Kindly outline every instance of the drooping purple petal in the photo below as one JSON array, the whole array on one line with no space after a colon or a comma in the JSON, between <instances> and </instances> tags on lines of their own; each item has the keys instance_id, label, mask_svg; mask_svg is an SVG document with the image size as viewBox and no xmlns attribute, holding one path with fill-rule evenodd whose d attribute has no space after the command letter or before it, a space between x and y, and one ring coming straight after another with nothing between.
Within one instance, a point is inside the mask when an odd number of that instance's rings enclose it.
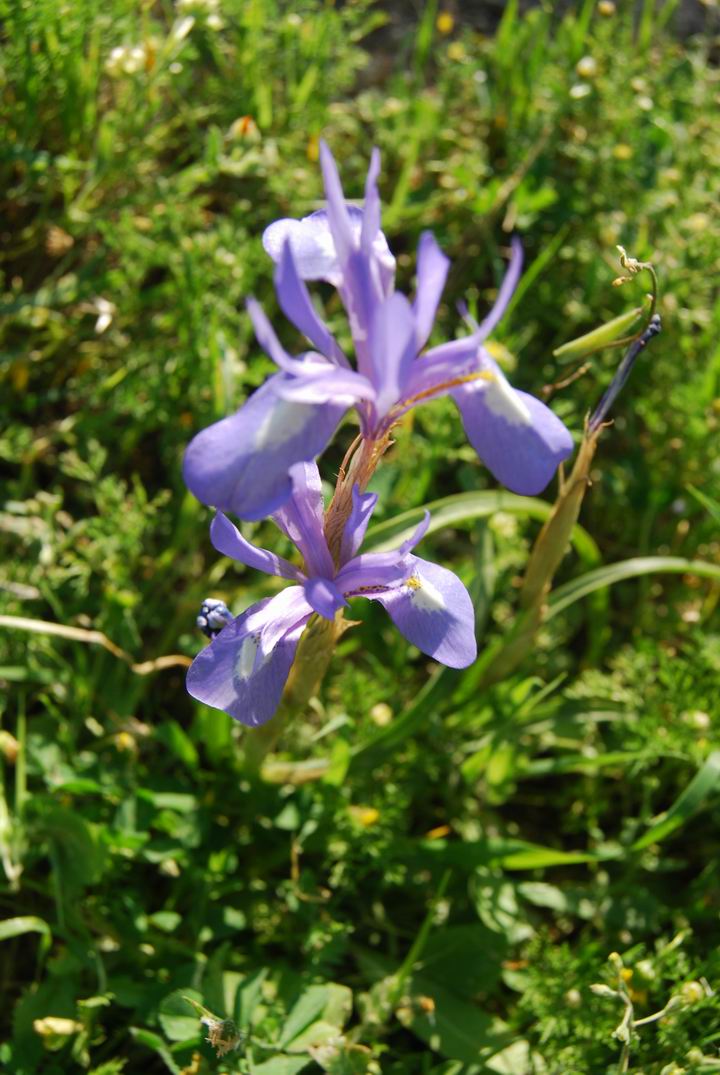
<instances>
[{"instance_id":1,"label":"drooping purple petal","mask_svg":"<svg viewBox=\"0 0 720 1075\"><path fill-rule=\"evenodd\" d=\"M264 626L275 616L272 599L265 599L252 607L221 630L214 640L196 657L187 673L187 690L194 698L212 707L223 710L235 719L251 727L263 724L273 716L278 706L295 654L298 641L310 614L285 626L285 630L276 645L269 651L261 651L261 637Z\"/></svg>"},{"instance_id":2,"label":"drooping purple petal","mask_svg":"<svg viewBox=\"0 0 720 1075\"><path fill-rule=\"evenodd\" d=\"M275 275L275 282L279 303L284 313L321 353L335 361L339 365L348 366L347 360L328 328L317 315L306 287L298 272L293 255L291 243L288 238L284 245Z\"/></svg>"},{"instance_id":3,"label":"drooping purple petal","mask_svg":"<svg viewBox=\"0 0 720 1075\"><path fill-rule=\"evenodd\" d=\"M264 659L275 647L291 627L300 622L305 622L313 610L305 598L304 586L290 586L281 591L270 600L265 621L260 631L258 661Z\"/></svg>"},{"instance_id":4,"label":"drooping purple petal","mask_svg":"<svg viewBox=\"0 0 720 1075\"><path fill-rule=\"evenodd\" d=\"M425 344L430 335L449 269L449 260L442 251L431 232L423 232L419 242L417 261L417 290L413 307L416 329L416 347L419 352Z\"/></svg>"},{"instance_id":5,"label":"drooping purple petal","mask_svg":"<svg viewBox=\"0 0 720 1075\"><path fill-rule=\"evenodd\" d=\"M302 553L309 576L332 578L334 574L334 567L324 534L324 506L321 481L317 466L314 462L298 463L291 471L292 497L272 516L275 522Z\"/></svg>"},{"instance_id":6,"label":"drooping purple petal","mask_svg":"<svg viewBox=\"0 0 720 1075\"><path fill-rule=\"evenodd\" d=\"M519 239L514 235L511 244L511 259L496 300L488 315L483 319L478 329L479 342L483 342L492 332L503 316L518 283L522 268L523 260L523 250Z\"/></svg>"},{"instance_id":7,"label":"drooping purple petal","mask_svg":"<svg viewBox=\"0 0 720 1075\"><path fill-rule=\"evenodd\" d=\"M480 368L479 354L480 350L476 336L470 335L433 348L417 359L412 365L403 396L403 403L406 408L448 394L457 384L459 380L478 372Z\"/></svg>"},{"instance_id":8,"label":"drooping purple petal","mask_svg":"<svg viewBox=\"0 0 720 1075\"><path fill-rule=\"evenodd\" d=\"M295 463L312 459L324 450L346 408L332 403L313 405L289 402L280 398L276 390L279 380L289 375L277 374L269 379L236 413L215 423L195 436L186 450L183 467L184 479L189 489L200 501L248 520L260 519L277 510L291 495L292 489L289 470Z\"/></svg>"},{"instance_id":9,"label":"drooping purple petal","mask_svg":"<svg viewBox=\"0 0 720 1075\"><path fill-rule=\"evenodd\" d=\"M376 408L379 416L385 415L403 396L415 358L415 322L410 304L403 294L396 292L376 307L372 321L370 347L373 366L372 378L377 390Z\"/></svg>"},{"instance_id":10,"label":"drooping purple petal","mask_svg":"<svg viewBox=\"0 0 720 1075\"><path fill-rule=\"evenodd\" d=\"M385 553L373 552L358 555L340 569L335 578L336 585L346 597L362 595L372 592L378 592L388 587L396 586L406 578L409 572L409 557L404 557L398 551Z\"/></svg>"},{"instance_id":11,"label":"drooping purple petal","mask_svg":"<svg viewBox=\"0 0 720 1075\"><path fill-rule=\"evenodd\" d=\"M452 395L460 410L466 434L482 461L501 483L514 492L524 495L534 495L542 491L551 480L559 464L570 455L573 445L572 437L564 425L545 404L527 393L513 389L496 364L485 355L485 364L494 380L473 382L453 391Z\"/></svg>"},{"instance_id":12,"label":"drooping purple petal","mask_svg":"<svg viewBox=\"0 0 720 1075\"><path fill-rule=\"evenodd\" d=\"M304 585L304 594L309 605L318 613L328 620L333 620L336 612L342 607L348 604L342 593L330 579L316 577L307 580Z\"/></svg>"},{"instance_id":13,"label":"drooping purple petal","mask_svg":"<svg viewBox=\"0 0 720 1075\"><path fill-rule=\"evenodd\" d=\"M263 548L254 545L245 539L238 529L222 512L218 512L213 520L210 529L210 534L213 545L221 553L245 565L272 575L280 576L289 579L300 580L304 577L300 571L285 559Z\"/></svg>"},{"instance_id":14,"label":"drooping purple petal","mask_svg":"<svg viewBox=\"0 0 720 1075\"><path fill-rule=\"evenodd\" d=\"M367 527L378 499L378 495L374 493L361 493L356 484L352 489L352 509L345 526L341 543L341 563L346 564L355 556L363 541Z\"/></svg>"},{"instance_id":15,"label":"drooping purple petal","mask_svg":"<svg viewBox=\"0 0 720 1075\"><path fill-rule=\"evenodd\" d=\"M398 587L376 595L366 595L381 603L405 638L427 655L452 668L465 668L475 660L477 653L474 610L470 597L464 585L454 573L440 566L410 555L411 571L407 580Z\"/></svg>"},{"instance_id":16,"label":"drooping purple petal","mask_svg":"<svg viewBox=\"0 0 720 1075\"><path fill-rule=\"evenodd\" d=\"M300 360L288 355L279 340L272 325L263 310L259 302L250 296L246 301L246 307L251 320L258 343L273 360L279 368L287 372L295 373Z\"/></svg>"}]
</instances>

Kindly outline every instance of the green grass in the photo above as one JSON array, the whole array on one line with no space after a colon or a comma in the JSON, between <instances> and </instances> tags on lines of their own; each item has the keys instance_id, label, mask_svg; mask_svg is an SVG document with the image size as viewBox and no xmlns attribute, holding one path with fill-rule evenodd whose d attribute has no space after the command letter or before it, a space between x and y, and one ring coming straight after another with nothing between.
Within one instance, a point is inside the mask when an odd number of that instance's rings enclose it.
<instances>
[{"instance_id":1,"label":"green grass","mask_svg":"<svg viewBox=\"0 0 720 1075\"><path fill-rule=\"evenodd\" d=\"M431 3L382 55L378 4L226 0L221 4L0 2L3 142L0 367L0 865L0 1067L15 1075L320 1071L442 1075L712 1072L720 1058L717 695L720 661L718 558L720 371L717 227L720 80L708 37L679 41L671 1L603 17L595 3L577 3L562 20L550 3L521 16L510 0L494 36L481 37L460 19L442 35ZM239 727L185 695L182 664L139 674L131 666L165 655L193 656L202 644L193 626L199 600L212 593L239 610L268 593L266 579L215 556L207 538L208 513L183 490L179 462L190 435L240 403L271 369L254 344L242 300L252 292L278 315L260 233L272 219L309 212L322 196L316 156L321 133L339 160L348 195L360 196L370 146L381 147L384 222L404 290L411 290L417 237L429 226L454 261L434 339L457 332L457 300L482 313L494 296L511 231L523 237L527 272L496 338L519 386L538 393L572 371L552 350L640 302L640 284L614 289L617 243L657 266L664 333L640 359L599 450L573 547L531 657L498 684L483 688L480 672L450 673L419 657L375 608L352 608L361 624L343 637L317 703L285 734L273 784L247 777ZM437 523L422 548L459 572L474 592L483 653L496 653L512 622L520 577L547 506L497 494L465 442L451 404L422 408L379 470L376 545L412 524L414 509L435 500ZM607 349L552 404L576 434L609 382L620 355ZM237 1048L218 1060L187 996L243 1032ZM668 1006L666 1014L631 1034L628 1061L616 1031L630 1002L637 1021ZM349 426L322 463L328 478L340 462ZM45 621L75 637L19 628L17 618ZM342 336L340 309L328 301L326 316ZM86 636L101 631L128 659ZM247 528L279 549L270 526ZM287 346L298 342L277 316Z\"/></svg>"}]
</instances>

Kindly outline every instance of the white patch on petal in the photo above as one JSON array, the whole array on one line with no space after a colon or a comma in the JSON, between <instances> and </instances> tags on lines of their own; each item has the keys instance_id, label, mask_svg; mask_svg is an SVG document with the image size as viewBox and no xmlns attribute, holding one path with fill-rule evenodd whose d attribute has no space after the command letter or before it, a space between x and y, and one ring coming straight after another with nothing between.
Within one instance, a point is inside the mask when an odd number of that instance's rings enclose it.
<instances>
[{"instance_id":1,"label":"white patch on petal","mask_svg":"<svg viewBox=\"0 0 720 1075\"><path fill-rule=\"evenodd\" d=\"M410 596L416 608L424 612L438 612L446 610L446 604L443 596L439 590L426 579L420 579L416 574L407 580L406 584L411 590Z\"/></svg>"},{"instance_id":2,"label":"white patch on petal","mask_svg":"<svg viewBox=\"0 0 720 1075\"><path fill-rule=\"evenodd\" d=\"M512 425L533 425L530 411L505 378L499 372L494 374L493 380L489 384L485 390L484 399L488 407L493 414L503 419Z\"/></svg>"},{"instance_id":3,"label":"white patch on petal","mask_svg":"<svg viewBox=\"0 0 720 1075\"><path fill-rule=\"evenodd\" d=\"M259 634L249 634L242 641L235 663L235 673L240 679L245 681L249 679L254 670L256 657L260 642L260 638Z\"/></svg>"},{"instance_id":4,"label":"white patch on petal","mask_svg":"<svg viewBox=\"0 0 720 1075\"><path fill-rule=\"evenodd\" d=\"M277 400L260 425L256 434L255 447L256 451L274 447L289 440L304 429L307 424L308 414L307 409L302 405L281 400Z\"/></svg>"}]
</instances>

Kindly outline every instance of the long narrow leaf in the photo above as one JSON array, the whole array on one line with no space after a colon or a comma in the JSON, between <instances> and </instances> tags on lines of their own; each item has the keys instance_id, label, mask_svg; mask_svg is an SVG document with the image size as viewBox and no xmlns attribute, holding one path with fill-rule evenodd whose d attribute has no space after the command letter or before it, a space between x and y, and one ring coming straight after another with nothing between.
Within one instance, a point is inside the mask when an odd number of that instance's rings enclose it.
<instances>
[{"instance_id":1,"label":"long narrow leaf","mask_svg":"<svg viewBox=\"0 0 720 1075\"><path fill-rule=\"evenodd\" d=\"M714 579L720 581L720 566L708 562L677 557L662 557L639 557L597 568L559 587L552 592L549 598L548 618L554 616L579 600L598 590L628 579L659 573L680 574L687 574Z\"/></svg>"},{"instance_id":2,"label":"long narrow leaf","mask_svg":"<svg viewBox=\"0 0 720 1075\"><path fill-rule=\"evenodd\" d=\"M32 932L42 934L42 947L49 947L52 938L50 928L45 921L35 916L17 916L0 922L0 941L6 940Z\"/></svg>"}]
</instances>

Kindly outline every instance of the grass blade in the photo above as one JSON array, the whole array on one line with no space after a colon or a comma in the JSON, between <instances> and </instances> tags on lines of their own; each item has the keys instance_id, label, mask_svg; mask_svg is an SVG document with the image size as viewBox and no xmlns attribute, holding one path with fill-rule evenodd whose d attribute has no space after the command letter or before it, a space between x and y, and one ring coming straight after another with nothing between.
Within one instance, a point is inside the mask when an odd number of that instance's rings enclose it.
<instances>
[{"instance_id":1,"label":"grass blade","mask_svg":"<svg viewBox=\"0 0 720 1075\"><path fill-rule=\"evenodd\" d=\"M708 562L677 557L638 557L595 569L559 587L550 595L547 618L554 616L579 600L598 590L628 579L654 574L689 574L720 581L720 566Z\"/></svg>"},{"instance_id":2,"label":"grass blade","mask_svg":"<svg viewBox=\"0 0 720 1075\"><path fill-rule=\"evenodd\" d=\"M707 759L695 776L668 810L656 820L649 830L632 845L632 851L640 851L655 843L659 843L678 828L684 825L716 788L720 782L720 751L715 751Z\"/></svg>"}]
</instances>

